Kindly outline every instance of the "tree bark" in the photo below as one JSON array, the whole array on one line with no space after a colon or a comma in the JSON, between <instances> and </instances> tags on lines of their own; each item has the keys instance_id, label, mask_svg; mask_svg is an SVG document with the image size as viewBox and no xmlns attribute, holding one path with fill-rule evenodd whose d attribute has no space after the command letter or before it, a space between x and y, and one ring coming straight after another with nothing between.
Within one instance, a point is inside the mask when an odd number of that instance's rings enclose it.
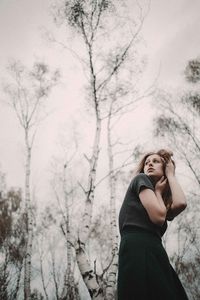
<instances>
[{"instance_id":1,"label":"tree bark","mask_svg":"<svg viewBox=\"0 0 200 300\"><path fill-rule=\"evenodd\" d=\"M33 229L32 214L31 210L30 191L30 181L31 167L30 169L31 161L31 147L29 143L28 134L28 130L27 128L25 132L26 152L26 160L25 173L26 171L25 178L25 204L26 226L26 239L27 237L26 246L26 252L24 262L24 298L25 300L29 300L31 296L31 284L30 286L31 278L31 265L32 249Z\"/></svg>"},{"instance_id":2,"label":"tree bark","mask_svg":"<svg viewBox=\"0 0 200 300\"><path fill-rule=\"evenodd\" d=\"M79 231L79 235L76 247L76 257L77 261L81 274L90 294L91 298L97 300L103 300L103 291L99 284L97 280L97 276L94 272L90 265L89 261L86 255L85 246L90 232L92 213L93 204L94 200L94 192L95 186L96 172L97 164L99 156L99 148L101 129L101 121L97 110L96 117L97 115L96 125L96 129L94 142L92 158L90 160L90 167L88 179L88 183L87 187L85 205L85 209L81 223L81 227Z\"/></svg>"},{"instance_id":3,"label":"tree bark","mask_svg":"<svg viewBox=\"0 0 200 300\"><path fill-rule=\"evenodd\" d=\"M61 297L61 300L79 300L78 292L77 291L75 286L74 275L72 269L72 262L73 254L71 242L71 232L70 228L69 209L68 198L66 184L66 163L64 166L64 176L63 189L65 202L66 216L65 222L66 230L66 236L67 256L67 266L64 279L64 285Z\"/></svg>"},{"instance_id":4,"label":"tree bark","mask_svg":"<svg viewBox=\"0 0 200 300\"><path fill-rule=\"evenodd\" d=\"M109 171L110 177L109 175L110 197L110 203L111 215L110 224L111 228L112 250L112 262L108 272L106 286L106 300L114 300L115 298L116 277L118 266L118 237L116 219L116 176L114 172L114 161L112 148L111 133L111 121L112 113L113 101L112 101L110 106L110 110L108 118L107 129L108 154L109 162Z\"/></svg>"}]
</instances>

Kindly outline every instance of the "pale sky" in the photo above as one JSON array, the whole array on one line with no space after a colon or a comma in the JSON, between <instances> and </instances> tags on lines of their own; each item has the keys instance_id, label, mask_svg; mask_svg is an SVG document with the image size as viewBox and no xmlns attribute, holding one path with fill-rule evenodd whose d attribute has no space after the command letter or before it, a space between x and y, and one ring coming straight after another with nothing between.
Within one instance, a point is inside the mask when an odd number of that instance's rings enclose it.
<instances>
[{"instance_id":1,"label":"pale sky","mask_svg":"<svg viewBox=\"0 0 200 300\"><path fill-rule=\"evenodd\" d=\"M78 65L73 60L69 61L67 54L55 47L49 45L42 37L42 32L41 28L46 27L51 29L53 27L48 8L50 1L46 0L0 0L0 77L4 78L6 65L8 60L13 57L22 60L23 64L31 65L35 58L42 58L52 66L61 67L63 71L63 76L61 84L54 91L49 100L49 106L52 113L42 125L37 138L33 158L33 164L35 168L33 174L35 179L48 173L50 159L57 152L55 147L65 122L69 125L71 119L75 117L77 122L80 113L79 103L80 99L79 94L84 92L79 79ZM151 83L157 74L160 66L161 68L158 85L169 88L171 87L175 88L183 84L183 73L184 67L188 59L196 58L200 52L200 20L199 16L200 6L200 0L195 0L191 1L187 0L152 0L150 12L145 21L142 32L146 45L146 55L148 58L148 67L144 77L145 84ZM23 137L20 131L13 113L4 105L0 102L0 164L2 169L7 175L8 185L23 185ZM148 106L138 109L131 119L127 120L127 124L133 123L133 128L144 112L149 112L142 128L146 132L151 120L152 114ZM86 116L80 115L80 118L87 120ZM70 72L66 72L66 65L69 71ZM0 99L2 99L2 94L0 94Z\"/></svg>"},{"instance_id":2,"label":"pale sky","mask_svg":"<svg viewBox=\"0 0 200 300\"><path fill-rule=\"evenodd\" d=\"M151 62L150 62L152 70L158 61L161 63L161 74L160 83L165 84L176 85L180 82L183 70L187 60L195 58L199 56L200 48L200 37L199 33L200 29L200 17L199 19L200 3L198 0L191 1L185 0L179 0L175 1L171 0L167 1L152 0L151 9L150 13L145 23L144 30L144 37L147 42L148 52Z\"/></svg>"}]
</instances>

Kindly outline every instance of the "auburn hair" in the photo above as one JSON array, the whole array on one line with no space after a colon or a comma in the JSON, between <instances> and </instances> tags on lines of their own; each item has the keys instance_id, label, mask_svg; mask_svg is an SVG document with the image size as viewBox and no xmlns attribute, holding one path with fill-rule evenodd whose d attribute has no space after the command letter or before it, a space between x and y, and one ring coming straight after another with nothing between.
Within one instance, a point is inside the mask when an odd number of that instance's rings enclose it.
<instances>
[{"instance_id":1,"label":"auburn hair","mask_svg":"<svg viewBox=\"0 0 200 300\"><path fill-rule=\"evenodd\" d=\"M157 151L152 151L147 153L143 156L138 164L138 165L135 172L136 174L143 173L144 173L144 168L146 159L151 155L156 154L160 156L163 163L163 168L165 171L165 167L166 165L169 161L171 159L175 167L175 162L170 158L173 156L173 152L169 150L163 149L161 149ZM166 191L162 196L166 207L169 209L172 203L172 196L171 191L169 186L168 184L168 188Z\"/></svg>"}]
</instances>

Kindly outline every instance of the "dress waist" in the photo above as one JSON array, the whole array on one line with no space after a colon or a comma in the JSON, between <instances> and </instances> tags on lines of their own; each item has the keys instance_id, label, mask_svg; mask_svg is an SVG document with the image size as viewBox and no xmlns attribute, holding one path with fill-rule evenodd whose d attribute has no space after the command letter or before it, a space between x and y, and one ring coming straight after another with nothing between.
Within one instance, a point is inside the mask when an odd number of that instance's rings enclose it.
<instances>
[{"instance_id":1,"label":"dress waist","mask_svg":"<svg viewBox=\"0 0 200 300\"><path fill-rule=\"evenodd\" d=\"M158 234L158 233L152 231L145 228L144 228L137 226L131 225L127 225L122 229L121 236L122 236L128 233L141 233L141 234L143 233L151 235L158 238L160 241L161 239L161 238Z\"/></svg>"}]
</instances>

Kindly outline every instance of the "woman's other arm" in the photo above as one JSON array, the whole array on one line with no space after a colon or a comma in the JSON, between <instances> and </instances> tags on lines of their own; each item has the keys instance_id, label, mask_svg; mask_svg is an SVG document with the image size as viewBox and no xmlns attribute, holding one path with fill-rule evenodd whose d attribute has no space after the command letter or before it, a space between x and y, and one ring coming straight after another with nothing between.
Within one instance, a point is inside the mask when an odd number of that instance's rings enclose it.
<instances>
[{"instance_id":1,"label":"woman's other arm","mask_svg":"<svg viewBox=\"0 0 200 300\"><path fill-rule=\"evenodd\" d=\"M167 163L166 168L166 170L165 171L171 191L172 195L172 204L170 208L167 213L167 219L170 220L171 220L183 211L186 207L187 206L186 199L185 195L175 175L175 171L173 162L171 160Z\"/></svg>"}]
</instances>

